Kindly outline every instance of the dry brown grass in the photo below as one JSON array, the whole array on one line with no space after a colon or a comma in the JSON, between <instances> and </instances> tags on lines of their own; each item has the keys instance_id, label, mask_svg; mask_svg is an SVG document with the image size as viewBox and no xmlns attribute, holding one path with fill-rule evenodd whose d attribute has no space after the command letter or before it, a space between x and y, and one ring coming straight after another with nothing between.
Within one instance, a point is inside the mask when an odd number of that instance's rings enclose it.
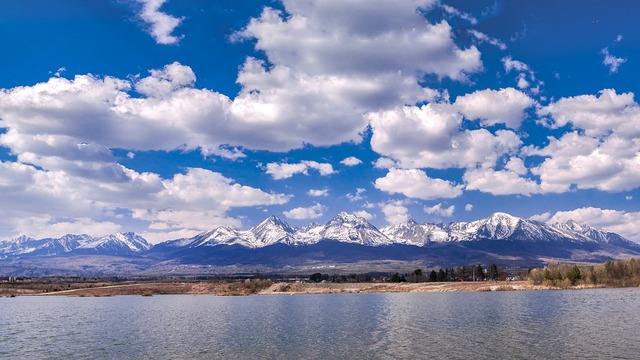
<instances>
[{"instance_id":1,"label":"dry brown grass","mask_svg":"<svg viewBox=\"0 0 640 360\"><path fill-rule=\"evenodd\" d=\"M43 292L37 285L33 288L12 288L0 285L0 296L33 295L52 295L90 297L129 295L149 296L167 294L205 294L223 296L238 296L256 294L324 294L347 293L388 293L411 292L444 292L546 290L559 288L543 284L536 285L528 281L492 282L494 281L476 282L407 283L301 283L285 282L273 283L269 280L241 280L235 281L172 282L113 284L106 283L94 284L90 287L86 286L68 290ZM596 287L581 285L570 288L575 289Z\"/></svg>"}]
</instances>

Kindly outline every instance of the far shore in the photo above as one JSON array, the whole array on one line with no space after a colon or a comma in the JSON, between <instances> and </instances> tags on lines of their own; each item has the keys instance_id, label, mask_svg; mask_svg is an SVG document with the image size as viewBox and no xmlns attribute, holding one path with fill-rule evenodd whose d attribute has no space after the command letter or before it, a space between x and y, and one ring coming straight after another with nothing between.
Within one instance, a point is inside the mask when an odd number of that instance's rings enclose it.
<instances>
[{"instance_id":1,"label":"far shore","mask_svg":"<svg viewBox=\"0 0 640 360\"><path fill-rule=\"evenodd\" d=\"M0 285L0 296L57 296L98 297L128 295L150 296L157 295L182 294L203 295L233 296L256 295L271 295L286 294L290 295L309 294L343 294L366 293L405 293L428 292L473 292L544 290L556 290L560 288L543 285L535 285L528 281L511 281L453 282L395 283L319 283L297 282L277 282L273 283L267 280L247 281L226 282L222 281L206 282L149 282L118 284L103 283L91 286L52 291L43 291L42 289L25 287L15 288ZM603 287L604 286L580 285L568 289L579 289Z\"/></svg>"}]
</instances>

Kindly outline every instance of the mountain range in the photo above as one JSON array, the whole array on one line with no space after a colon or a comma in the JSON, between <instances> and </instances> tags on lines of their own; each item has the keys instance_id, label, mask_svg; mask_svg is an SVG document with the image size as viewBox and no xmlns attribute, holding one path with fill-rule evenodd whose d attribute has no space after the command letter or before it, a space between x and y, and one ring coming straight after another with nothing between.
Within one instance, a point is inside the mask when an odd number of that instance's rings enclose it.
<instances>
[{"instance_id":1,"label":"mountain range","mask_svg":"<svg viewBox=\"0 0 640 360\"><path fill-rule=\"evenodd\" d=\"M640 256L640 245L614 233L572 221L551 224L520 218L499 212L478 221L431 224L421 224L411 221L378 229L363 218L342 212L323 225L313 223L296 229L275 216L270 216L258 225L247 230L239 230L226 226L221 226L193 237L166 241L154 246L139 235L129 232L95 238L88 235L66 235L60 238L35 239L25 236L0 242L0 273L28 268L42 268L53 273L64 270L63 264L72 265L74 260L83 264L83 270L100 272L110 260L109 270L117 272L114 262L126 262L128 271L148 271L163 272L187 266L212 269L232 268L238 270L266 269L271 271L298 270L336 266L343 268L353 268L401 266L402 262L427 266L450 266L460 264L497 262L504 265L521 266L533 266L556 260L576 262L599 262L622 257Z\"/></svg>"}]
</instances>

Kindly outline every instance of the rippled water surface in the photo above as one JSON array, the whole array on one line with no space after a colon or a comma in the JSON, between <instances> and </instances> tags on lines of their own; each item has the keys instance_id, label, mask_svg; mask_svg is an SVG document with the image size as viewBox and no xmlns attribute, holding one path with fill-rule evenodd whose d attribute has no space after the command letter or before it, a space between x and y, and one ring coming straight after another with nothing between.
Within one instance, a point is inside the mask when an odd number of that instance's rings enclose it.
<instances>
[{"instance_id":1,"label":"rippled water surface","mask_svg":"<svg viewBox=\"0 0 640 360\"><path fill-rule=\"evenodd\" d=\"M174 295L149 297L127 296L100 298L44 297L0 298L0 358L89 358L260 359L350 359L534 359L637 359L640 355L640 289L599 289L574 291L366 294L231 297Z\"/></svg>"}]
</instances>

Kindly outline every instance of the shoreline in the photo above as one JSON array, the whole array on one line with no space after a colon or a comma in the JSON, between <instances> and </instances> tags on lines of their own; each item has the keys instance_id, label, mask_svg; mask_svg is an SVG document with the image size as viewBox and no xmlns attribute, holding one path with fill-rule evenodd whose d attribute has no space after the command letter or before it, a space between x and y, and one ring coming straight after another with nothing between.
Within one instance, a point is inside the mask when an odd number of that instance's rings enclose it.
<instances>
[{"instance_id":1,"label":"shoreline","mask_svg":"<svg viewBox=\"0 0 640 360\"><path fill-rule=\"evenodd\" d=\"M473 292L514 291L561 290L565 288L541 285L535 285L528 281L514 281L452 282L398 283L332 283L272 282L265 280L264 281L230 282L178 282L170 283L164 282L116 284L105 284L101 286L76 288L56 291L39 292L32 288L15 289L11 291L6 287L0 287L0 297L31 296L107 297L112 296L135 295L143 296L164 295L206 295L229 296L264 295L340 294L375 293L412 293ZM570 290L601 288L606 286L578 285L566 288Z\"/></svg>"}]
</instances>

